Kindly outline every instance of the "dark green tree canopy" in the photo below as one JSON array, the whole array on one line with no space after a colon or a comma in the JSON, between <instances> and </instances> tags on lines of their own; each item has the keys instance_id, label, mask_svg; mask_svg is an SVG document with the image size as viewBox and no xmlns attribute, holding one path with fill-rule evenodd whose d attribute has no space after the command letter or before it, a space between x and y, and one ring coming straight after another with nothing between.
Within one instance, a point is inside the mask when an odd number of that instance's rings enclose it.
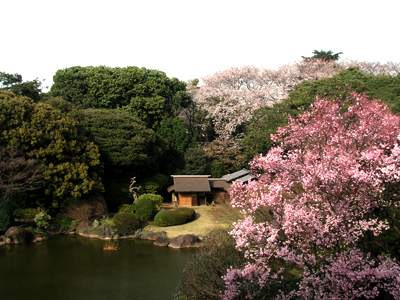
<instances>
[{"instance_id":1,"label":"dark green tree canopy","mask_svg":"<svg viewBox=\"0 0 400 300\"><path fill-rule=\"evenodd\" d=\"M371 99L382 99L392 110L396 114L400 113L400 76L393 76L381 74L377 75L367 74L360 71L359 67L352 67L342 71L331 78L325 78L320 80L304 82L296 87L289 95L287 102L293 110L301 110L310 106L315 100L316 96L326 96L329 100L338 97L345 97L349 91L355 91L358 93L367 93Z\"/></svg>"},{"instance_id":2,"label":"dark green tree canopy","mask_svg":"<svg viewBox=\"0 0 400 300\"><path fill-rule=\"evenodd\" d=\"M278 128L287 125L287 118L290 114L290 110L285 103L276 103L273 108L271 107L262 107L255 112L249 123L246 134L243 139L244 152L247 160L251 160L256 156L261 153L265 154L273 147L273 143L270 138L270 135L275 133Z\"/></svg>"},{"instance_id":3,"label":"dark green tree canopy","mask_svg":"<svg viewBox=\"0 0 400 300\"><path fill-rule=\"evenodd\" d=\"M47 195L51 195L54 199L73 196L78 197L91 191L103 191L103 186L98 174L100 164L98 148L84 137L78 134L76 123L72 118L49 105L44 103L36 103L31 99L24 96L17 96L10 92L0 91L0 148L5 149L12 149L17 145L27 159L37 159L43 167L43 180Z\"/></svg>"},{"instance_id":4,"label":"dark green tree canopy","mask_svg":"<svg viewBox=\"0 0 400 300\"><path fill-rule=\"evenodd\" d=\"M308 60L316 59L320 59L324 61L336 61L338 60L340 55L344 53L343 52L339 52L334 54L331 50L327 51L321 50L322 51L314 50L313 49L313 53L314 55L310 57L306 57L302 56L303 59L307 61Z\"/></svg>"},{"instance_id":5,"label":"dark green tree canopy","mask_svg":"<svg viewBox=\"0 0 400 300\"><path fill-rule=\"evenodd\" d=\"M81 124L88 138L93 141L99 148L101 155L101 159L104 163L106 172L118 173L128 169L131 175L140 173L142 174L154 172L158 166L158 159L164 152L168 144L152 130L147 128L141 120L134 116L122 110L98 109L84 109L79 112L85 118ZM104 174L106 177L110 174Z\"/></svg>"},{"instance_id":6,"label":"dark green tree canopy","mask_svg":"<svg viewBox=\"0 0 400 300\"><path fill-rule=\"evenodd\" d=\"M122 108L134 114L146 122L149 127L153 127L157 125L165 115L172 116L177 114L181 108L189 105L191 101L190 97L186 93L186 83L175 78L168 78L165 73L160 71L136 67L112 68L103 66L95 67L81 67L77 66L57 71L53 78L54 83L49 92L54 96L60 96L66 100L81 108Z\"/></svg>"},{"instance_id":7,"label":"dark green tree canopy","mask_svg":"<svg viewBox=\"0 0 400 300\"><path fill-rule=\"evenodd\" d=\"M35 80L23 82L21 74L14 73L16 74L11 74L0 72L0 90L5 90L10 91L17 95L26 96L36 101L40 100L41 86L41 82L36 78Z\"/></svg>"},{"instance_id":8,"label":"dark green tree canopy","mask_svg":"<svg viewBox=\"0 0 400 300\"><path fill-rule=\"evenodd\" d=\"M168 150L163 157L161 165L164 172L168 174L179 172L184 168L185 163L184 158L184 154L186 150L192 147L197 146L195 140L187 130L186 130L184 122L179 116L174 118L166 118L162 120L160 126L157 130L157 134L164 138L168 143Z\"/></svg>"},{"instance_id":9,"label":"dark green tree canopy","mask_svg":"<svg viewBox=\"0 0 400 300\"><path fill-rule=\"evenodd\" d=\"M186 175L206 175L207 171L207 165L208 161L204 149L199 146L197 147L191 148L187 149L187 150L184 155L185 164L185 168L183 169L182 173Z\"/></svg>"},{"instance_id":10,"label":"dark green tree canopy","mask_svg":"<svg viewBox=\"0 0 400 300\"><path fill-rule=\"evenodd\" d=\"M195 147L196 145L195 141L187 131L185 127L183 119L179 117L173 118L167 118L162 121L159 128L158 127L157 134L158 134L168 141L170 145L180 153L183 154L188 148Z\"/></svg>"}]
</instances>

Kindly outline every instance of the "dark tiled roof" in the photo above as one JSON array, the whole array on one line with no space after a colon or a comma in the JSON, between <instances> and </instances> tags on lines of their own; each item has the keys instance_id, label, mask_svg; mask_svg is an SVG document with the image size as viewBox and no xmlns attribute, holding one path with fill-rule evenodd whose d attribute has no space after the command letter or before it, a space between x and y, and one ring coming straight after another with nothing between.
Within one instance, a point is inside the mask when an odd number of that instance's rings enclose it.
<instances>
[{"instance_id":1,"label":"dark tiled roof","mask_svg":"<svg viewBox=\"0 0 400 300\"><path fill-rule=\"evenodd\" d=\"M246 176L250 174L250 171L244 169L233 173L222 176L222 178L226 180L227 182L231 182L240 179L242 177Z\"/></svg>"},{"instance_id":2,"label":"dark tiled roof","mask_svg":"<svg viewBox=\"0 0 400 300\"><path fill-rule=\"evenodd\" d=\"M174 184L173 186L168 188L168 192L169 191L175 190L175 192L211 192L211 190L208 175L195 175L179 176L174 175L172 176L173 178Z\"/></svg>"},{"instance_id":3,"label":"dark tiled roof","mask_svg":"<svg viewBox=\"0 0 400 300\"><path fill-rule=\"evenodd\" d=\"M244 183L248 182L250 180L255 178L256 177L252 174L248 174L244 176L236 179L234 180L239 180L243 182Z\"/></svg>"}]
</instances>

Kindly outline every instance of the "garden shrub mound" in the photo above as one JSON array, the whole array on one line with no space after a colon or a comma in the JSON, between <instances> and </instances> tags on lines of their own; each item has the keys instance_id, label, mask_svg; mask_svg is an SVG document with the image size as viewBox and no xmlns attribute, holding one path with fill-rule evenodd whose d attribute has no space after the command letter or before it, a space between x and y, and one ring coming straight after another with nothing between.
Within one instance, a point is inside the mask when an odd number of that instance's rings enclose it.
<instances>
[{"instance_id":1,"label":"garden shrub mound","mask_svg":"<svg viewBox=\"0 0 400 300\"><path fill-rule=\"evenodd\" d=\"M142 219L148 221L152 221L156 213L156 207L153 201L149 197L145 197L141 196L135 202L135 211L138 216Z\"/></svg>"},{"instance_id":2,"label":"garden shrub mound","mask_svg":"<svg viewBox=\"0 0 400 300\"><path fill-rule=\"evenodd\" d=\"M178 208L169 210L162 211L157 214L154 219L154 223L158 226L163 227L184 224L191 221L195 219L195 213L194 209L181 207L182 208Z\"/></svg>"},{"instance_id":3,"label":"garden shrub mound","mask_svg":"<svg viewBox=\"0 0 400 300\"><path fill-rule=\"evenodd\" d=\"M135 206L136 205L138 201L144 198L148 198L149 199L153 202L156 209L156 211L160 210L161 206L163 202L163 198L161 195L155 194L144 194L140 196L134 201Z\"/></svg>"},{"instance_id":4,"label":"garden shrub mound","mask_svg":"<svg viewBox=\"0 0 400 300\"><path fill-rule=\"evenodd\" d=\"M117 230L118 234L123 235L130 235L134 234L136 230L140 229L140 220L138 216L134 214L129 213L119 212L113 217L111 225L113 228Z\"/></svg>"}]
</instances>

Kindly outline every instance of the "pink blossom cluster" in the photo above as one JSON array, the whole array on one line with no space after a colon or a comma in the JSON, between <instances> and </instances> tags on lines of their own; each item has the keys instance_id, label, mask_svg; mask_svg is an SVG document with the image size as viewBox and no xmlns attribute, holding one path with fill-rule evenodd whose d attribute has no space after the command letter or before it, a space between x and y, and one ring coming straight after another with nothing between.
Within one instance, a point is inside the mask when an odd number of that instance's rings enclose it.
<instances>
[{"instance_id":1,"label":"pink blossom cluster","mask_svg":"<svg viewBox=\"0 0 400 300\"><path fill-rule=\"evenodd\" d=\"M316 80L324 78L331 77L347 67L354 66L360 66L361 71L376 74L381 73L396 76L400 71L400 64L389 62L387 64L353 61L345 61L340 63L333 61L312 60L308 61L303 60L282 66L276 69L267 69L260 67L249 66L233 67L202 78L202 85L194 94L194 100L201 105L207 112L209 117L213 120L216 131L220 136L225 138L235 131L237 126L249 120L253 115L254 111L261 107L272 105L275 102L287 98L289 92L293 90L295 86L306 80ZM189 85L188 90L192 89Z\"/></svg>"},{"instance_id":2,"label":"pink blossom cluster","mask_svg":"<svg viewBox=\"0 0 400 300\"><path fill-rule=\"evenodd\" d=\"M395 195L389 199L383 196L386 184L399 182L400 168L400 117L393 115L380 100L369 101L366 96L354 93L345 100L328 101L318 97L311 110L290 121L288 126L279 129L272 139L280 145L271 149L267 155L256 157L249 165L258 178L246 184L237 181L231 187L232 205L239 208L245 217L234 224L231 234L236 240L237 248L245 253L248 264L242 269L229 269L224 279L227 289L220 295L224 299L234 299L245 292L241 288L243 282L252 282L262 288L269 285L283 283L282 270L273 270L270 265L271 260L280 260L293 266L299 272L296 290L279 292L280 299L339 299L374 298L383 290L392 294L395 299L400 299L400 264L391 256L373 257L358 246L365 235L379 236L390 227L389 221L381 218L376 212L398 207L399 201ZM269 208L273 217L272 221L256 222L255 213L261 207Z\"/></svg>"}]
</instances>

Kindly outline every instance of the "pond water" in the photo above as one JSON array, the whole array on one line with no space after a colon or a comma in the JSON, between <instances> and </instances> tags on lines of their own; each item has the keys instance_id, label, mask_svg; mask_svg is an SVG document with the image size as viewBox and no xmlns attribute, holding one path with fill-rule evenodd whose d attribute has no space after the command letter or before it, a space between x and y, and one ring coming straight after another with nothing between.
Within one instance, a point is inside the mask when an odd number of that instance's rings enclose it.
<instances>
[{"instance_id":1,"label":"pond water","mask_svg":"<svg viewBox=\"0 0 400 300\"><path fill-rule=\"evenodd\" d=\"M78 237L61 236L42 243L19 245L0 246L0 299L24 300L28 299L53 300L113 300L126 299L133 300L172 299L183 269L186 263L193 255L195 249L174 249L154 246L151 241L135 240L119 240L120 251L102 251L104 241Z\"/></svg>"}]
</instances>

